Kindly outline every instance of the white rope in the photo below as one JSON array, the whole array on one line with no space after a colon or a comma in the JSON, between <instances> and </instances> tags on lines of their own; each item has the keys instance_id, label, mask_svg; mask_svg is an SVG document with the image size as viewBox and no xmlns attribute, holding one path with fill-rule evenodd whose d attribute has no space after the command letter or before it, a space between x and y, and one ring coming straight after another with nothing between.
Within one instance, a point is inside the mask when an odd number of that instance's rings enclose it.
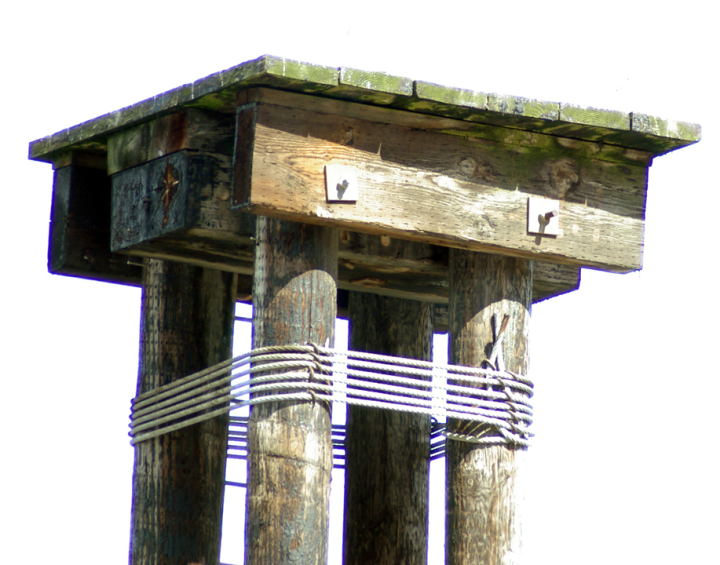
<instances>
[{"instance_id":1,"label":"white rope","mask_svg":"<svg viewBox=\"0 0 720 565\"><path fill-rule=\"evenodd\" d=\"M481 433L444 433L447 438L489 445L500 444L528 445L530 434L528 428L532 421L532 382L527 378L508 371L439 364L411 359L358 352L345 352L310 344L268 347L257 349L136 397L132 403L130 433L133 444L251 405L270 402L298 401L317 402L344 402L348 404L462 420L466 422ZM494 350L493 361L502 367L502 358Z\"/></svg>"}]
</instances>

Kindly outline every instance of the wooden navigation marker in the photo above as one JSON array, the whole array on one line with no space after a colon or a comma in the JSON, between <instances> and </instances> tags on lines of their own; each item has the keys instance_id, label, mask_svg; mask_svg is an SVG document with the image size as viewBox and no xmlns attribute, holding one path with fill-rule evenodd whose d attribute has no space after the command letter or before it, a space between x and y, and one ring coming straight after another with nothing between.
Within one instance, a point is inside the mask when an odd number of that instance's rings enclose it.
<instances>
[{"instance_id":1,"label":"wooden navigation marker","mask_svg":"<svg viewBox=\"0 0 720 565\"><path fill-rule=\"evenodd\" d=\"M311 565L325 565L327 558L327 536L332 452L330 407L326 402L288 401L253 405L248 426L249 466L246 518L246 565L275 564L280 565L300 563ZM315 343L332 345L336 314L337 234L334 229L259 217L257 222L253 303L254 348L276 345Z\"/></svg>"},{"instance_id":2,"label":"wooden navigation marker","mask_svg":"<svg viewBox=\"0 0 720 565\"><path fill-rule=\"evenodd\" d=\"M345 505L343 565L392 564L422 565L427 559L430 416L348 405L345 447ZM432 308L426 303L362 293L351 293L349 303L350 349L431 361L432 341Z\"/></svg>"},{"instance_id":3,"label":"wooden navigation marker","mask_svg":"<svg viewBox=\"0 0 720 565\"><path fill-rule=\"evenodd\" d=\"M134 465L130 565L185 565L189 562L219 563L227 436L227 417L221 417L136 444ZM138 394L150 391L231 357L237 277L233 274L158 260L147 260L143 282L140 365Z\"/></svg>"},{"instance_id":4,"label":"wooden navigation marker","mask_svg":"<svg viewBox=\"0 0 720 565\"><path fill-rule=\"evenodd\" d=\"M29 158L54 163L54 178L49 269L55 273L139 286L140 258L164 261L145 268L141 391L210 364L228 354L227 320L238 291L255 305L255 346L330 340L338 302L344 307L349 291L425 302L423 318L432 308L435 327L450 327L453 363L480 365L492 340L490 315L508 314L504 348L508 368L526 374L526 324L531 303L578 289L581 267L624 273L642 268L648 171L654 158L700 140L700 126L651 117L465 90L350 68L328 68L266 55L31 143ZM332 461L329 406L311 401L260 405L252 411L247 533L248 563L324 563L327 551L327 494ZM221 432L208 424L139 445L135 477L133 559L216 560ZM521 448L468 446L452 439L448 445L448 562L511 563L519 549L519 512L513 488ZM356 531L357 492L351 483L347 534L350 545L368 543ZM188 500L203 507L191 517L175 516ZM215 349L196 350L212 336L220 342ZM351 453L349 464L359 482L362 476ZM426 324L418 322L418 340L424 340ZM375 324L369 313L361 316L368 328ZM182 453L194 454L190 468ZM385 425L387 442L396 440ZM360 437L351 429L350 445ZM421 533L412 544L422 546Z\"/></svg>"}]
</instances>

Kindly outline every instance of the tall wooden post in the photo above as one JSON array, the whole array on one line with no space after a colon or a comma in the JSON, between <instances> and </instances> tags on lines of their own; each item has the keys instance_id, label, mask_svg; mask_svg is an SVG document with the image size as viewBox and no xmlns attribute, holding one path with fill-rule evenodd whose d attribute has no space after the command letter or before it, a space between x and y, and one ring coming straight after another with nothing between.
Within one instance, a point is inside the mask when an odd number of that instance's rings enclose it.
<instances>
[{"instance_id":1,"label":"tall wooden post","mask_svg":"<svg viewBox=\"0 0 720 565\"><path fill-rule=\"evenodd\" d=\"M323 402L308 402L262 403L252 407L248 431L249 451L249 469L246 520L246 565L314 564L323 565L327 562L328 509L332 456L330 406ZM254 347L277 345L332 342L336 314L338 233L333 229L262 217L258 217L256 231L255 272L253 289Z\"/></svg>"},{"instance_id":2,"label":"tall wooden post","mask_svg":"<svg viewBox=\"0 0 720 565\"><path fill-rule=\"evenodd\" d=\"M430 418L426 416L349 405L346 432L344 541L343 558L344 565L389 564L419 565L427 562L428 491ZM432 348L432 304L355 292L349 297L350 346L353 350L430 360Z\"/></svg>"},{"instance_id":3,"label":"tall wooden post","mask_svg":"<svg viewBox=\"0 0 720 565\"><path fill-rule=\"evenodd\" d=\"M140 443L135 446L131 538L131 565L186 565L190 563L219 564L219 559L227 435L227 418L220 417ZM142 311L140 367L138 394L149 391L228 358L231 354L237 278L234 274L169 262L148 260L144 269Z\"/></svg>"},{"instance_id":4,"label":"tall wooden post","mask_svg":"<svg viewBox=\"0 0 720 565\"><path fill-rule=\"evenodd\" d=\"M446 565L512 565L518 563L521 544L520 492L516 490L517 474L525 450L502 446L483 446L448 439L446 460L447 472ZM527 347L532 290L532 262L521 259L450 249L450 296L449 319L451 364L478 366L489 355L493 340L492 317L496 312L500 317L509 316L509 321L503 335L503 348L506 369L525 375L528 360ZM448 421L449 431L458 430L458 422Z\"/></svg>"}]
</instances>

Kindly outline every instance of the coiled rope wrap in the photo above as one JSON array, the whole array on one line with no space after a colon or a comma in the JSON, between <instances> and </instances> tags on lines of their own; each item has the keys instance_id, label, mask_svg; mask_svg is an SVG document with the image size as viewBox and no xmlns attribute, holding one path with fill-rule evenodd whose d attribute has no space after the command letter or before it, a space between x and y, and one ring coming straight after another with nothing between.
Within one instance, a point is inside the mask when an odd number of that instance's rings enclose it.
<instances>
[{"instance_id":1,"label":"coiled rope wrap","mask_svg":"<svg viewBox=\"0 0 720 565\"><path fill-rule=\"evenodd\" d=\"M257 349L136 397L132 402L130 433L132 445L253 404L285 401L335 402L428 415L438 418L454 418L466 421L469 427L483 430L480 435L470 430L467 434L445 433L447 438L483 444L506 444L527 446L530 435L528 428L532 421L532 382L525 377L508 371L440 364L398 357L332 349L311 344L267 347Z\"/></svg>"}]
</instances>

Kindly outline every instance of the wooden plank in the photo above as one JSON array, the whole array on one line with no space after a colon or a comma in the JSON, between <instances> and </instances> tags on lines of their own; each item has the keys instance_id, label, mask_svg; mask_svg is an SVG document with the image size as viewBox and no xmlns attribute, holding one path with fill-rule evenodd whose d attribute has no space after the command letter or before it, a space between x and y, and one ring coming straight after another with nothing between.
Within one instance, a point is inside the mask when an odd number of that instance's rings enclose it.
<instances>
[{"instance_id":1,"label":"wooden plank","mask_svg":"<svg viewBox=\"0 0 720 565\"><path fill-rule=\"evenodd\" d=\"M185 230L140 243L122 254L110 252L110 178L99 168L68 165L55 170L48 264L51 273L114 283L140 286L142 269L138 264L143 257L178 261L207 268L216 268L249 276L253 273L253 243L251 239L254 216L247 216L240 223L234 214L214 216L217 203L201 199L201 216L207 218L206 224L220 226L234 220L231 229L237 236L229 241L213 237L211 228L192 234ZM339 288L446 304L448 295L448 248L353 232L341 231L339 240ZM537 263L534 285L534 302L577 289L579 285L579 269L565 266ZM446 308L438 311L441 327L446 327ZM149 188L144 183L135 197L140 200ZM89 162L81 156L68 157L67 162Z\"/></svg>"},{"instance_id":2,"label":"wooden plank","mask_svg":"<svg viewBox=\"0 0 720 565\"><path fill-rule=\"evenodd\" d=\"M647 169L642 165L612 163L585 157L576 157L559 144L554 150L509 147L492 141L446 135L347 117L341 120L327 114L259 103L254 139L251 186L233 186L238 193L250 194L243 208L255 213L448 246L620 272L641 269ZM331 162L341 162L357 171L361 195L357 203L327 204L325 194L324 166ZM540 237L527 233L527 199L530 195L560 200L560 224L563 231L559 237ZM238 138L249 134L239 128Z\"/></svg>"},{"instance_id":3,"label":"wooden plank","mask_svg":"<svg viewBox=\"0 0 720 565\"><path fill-rule=\"evenodd\" d=\"M208 154L190 151L178 151L167 156L121 172L112 176L112 190L111 247L113 251L129 250L133 253L141 251L154 241L185 239L190 243L188 252L192 253L193 243L204 243L229 256L237 246L247 246L254 220L246 214L239 214L230 210L230 158L220 154Z\"/></svg>"},{"instance_id":4,"label":"wooden plank","mask_svg":"<svg viewBox=\"0 0 720 565\"><path fill-rule=\"evenodd\" d=\"M54 171L54 176L48 256L48 271L52 273L126 284L139 284L142 270L140 266L128 264L129 257L110 252L110 179L104 170L100 168L69 164ZM68 156L66 162L88 162L81 158Z\"/></svg>"},{"instance_id":5,"label":"wooden plank","mask_svg":"<svg viewBox=\"0 0 720 565\"><path fill-rule=\"evenodd\" d=\"M248 485L246 511L245 565L275 564L282 565L298 564L325 565L327 558L328 512L332 455L330 405L324 401L263 402L252 407L248 427ZM332 229L258 217L253 298L254 348L277 345L333 342L334 323L336 318L337 236Z\"/></svg>"},{"instance_id":6,"label":"wooden plank","mask_svg":"<svg viewBox=\"0 0 720 565\"><path fill-rule=\"evenodd\" d=\"M81 167L101 170L107 173L107 156L104 154L80 152L76 151L71 151L59 155L52 162L54 171L55 170L72 165Z\"/></svg>"},{"instance_id":7,"label":"wooden plank","mask_svg":"<svg viewBox=\"0 0 720 565\"><path fill-rule=\"evenodd\" d=\"M650 152L657 155L697 142L700 138L700 126L675 122L678 126L648 130L643 120L632 120L618 127L616 123L607 124L606 114L615 113L603 110L596 114L599 129L587 130L587 125L555 120L552 115L561 104L514 97L476 93L472 98L486 100L485 104L478 107L467 106L468 91L372 72L324 67L272 56L262 56L124 108L30 143L30 158L50 162L60 153L70 150L95 150L105 153L108 135L189 106L230 113L234 111L236 93L260 85L280 89L346 99L367 104L389 105L399 109L520 129L526 131L553 131L553 127L560 126L567 137L579 139L589 130L594 140L600 135L599 141Z\"/></svg>"},{"instance_id":8,"label":"wooden plank","mask_svg":"<svg viewBox=\"0 0 720 565\"><path fill-rule=\"evenodd\" d=\"M522 562L522 494L518 482L518 471L522 466L525 450L503 446L486 446L448 439L446 450L446 564L451 565L514 565ZM450 254L451 291L449 320L450 342L450 362L458 365L481 366L493 344L492 316L497 314L501 321L508 315L508 323L503 335L504 362L507 369L522 375L527 374L529 325L531 301L532 263L524 260L452 249ZM447 425L450 432L469 433L461 421L450 419ZM473 433L480 435L489 430L481 427Z\"/></svg>"},{"instance_id":9,"label":"wooden plank","mask_svg":"<svg viewBox=\"0 0 720 565\"><path fill-rule=\"evenodd\" d=\"M227 196L230 191L229 163L227 156L181 151L113 175L113 198L112 239L114 250L136 256L184 262L207 268L214 268L249 275L253 273L253 235L255 216L231 210ZM369 291L388 296L445 303L448 295L447 248L420 243L341 230L339 240L339 286L347 290ZM576 267L542 264L538 268L536 301L577 289L579 282L579 271ZM178 181L169 200L167 224L163 227L165 207L162 197L169 165L172 178Z\"/></svg>"},{"instance_id":10,"label":"wooden plank","mask_svg":"<svg viewBox=\"0 0 720 565\"><path fill-rule=\"evenodd\" d=\"M219 563L227 438L227 416L217 418L137 444L134 464L130 564L185 565L189 563ZM232 353L235 298L237 294L235 275L181 264L150 260L146 264L143 286L140 370L137 393L144 393L229 358Z\"/></svg>"},{"instance_id":11,"label":"wooden plank","mask_svg":"<svg viewBox=\"0 0 720 565\"><path fill-rule=\"evenodd\" d=\"M344 565L390 564L421 565L427 561L430 420L427 416L348 405L345 446L345 498L343 560ZM354 350L426 360L432 359L432 308L430 304L360 293L350 293L349 309L350 329L350 348Z\"/></svg>"},{"instance_id":12,"label":"wooden plank","mask_svg":"<svg viewBox=\"0 0 720 565\"><path fill-rule=\"evenodd\" d=\"M170 154L182 150L188 149L211 153L231 155L233 142L234 122L230 115L190 108L183 110L131 128L125 129L109 137L108 142L108 174L114 174L121 171Z\"/></svg>"},{"instance_id":13,"label":"wooden plank","mask_svg":"<svg viewBox=\"0 0 720 565\"><path fill-rule=\"evenodd\" d=\"M621 163L651 165L653 153L599 143L505 127L464 119L437 116L430 113L420 113L362 104L356 104L329 98L323 98L264 88L255 88L238 94L238 104L268 104L329 114L341 119L354 118L384 124L392 124L417 129L494 142L513 147L515 151L522 152L526 148L551 152L572 152L574 156ZM516 107L510 104L523 104L524 111L539 117L552 110L544 106L530 107L529 101L495 95L476 98L476 94L463 91L446 93L447 88L434 86L439 91L434 95L441 100L443 95L456 96L455 103L463 107L487 107L488 99L495 105L506 107L512 113ZM556 104L554 118L559 117L559 105ZM240 127L244 131L249 129L245 123ZM244 143L250 143L247 136L242 138ZM432 96L426 92L425 96Z\"/></svg>"}]
</instances>

